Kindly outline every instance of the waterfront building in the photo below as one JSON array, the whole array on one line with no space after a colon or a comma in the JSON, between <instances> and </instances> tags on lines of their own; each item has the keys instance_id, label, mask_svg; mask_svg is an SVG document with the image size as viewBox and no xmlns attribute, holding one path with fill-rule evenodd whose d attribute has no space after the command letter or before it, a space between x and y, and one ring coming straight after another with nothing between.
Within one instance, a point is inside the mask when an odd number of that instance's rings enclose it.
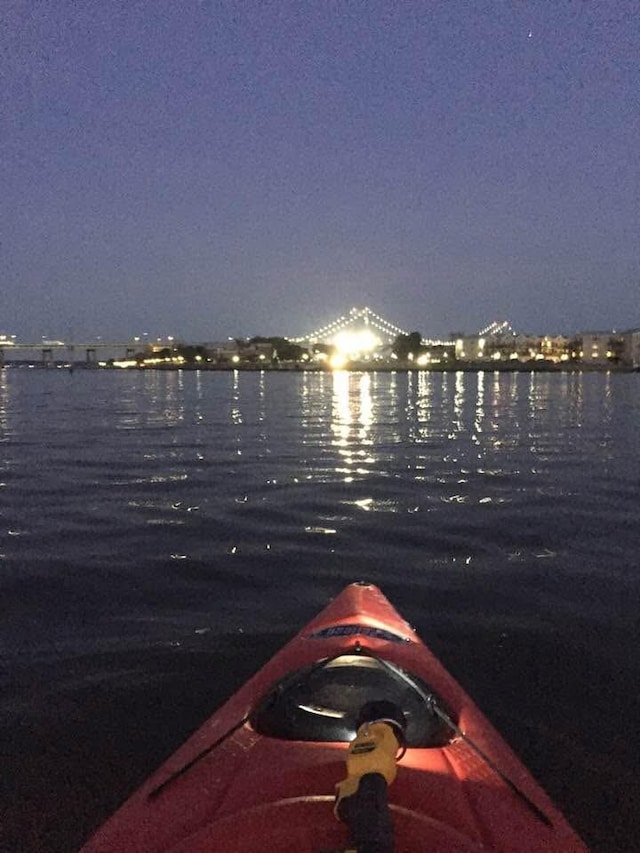
<instances>
[{"instance_id":1,"label":"waterfront building","mask_svg":"<svg viewBox=\"0 0 640 853\"><path fill-rule=\"evenodd\" d=\"M205 346L211 357L214 364L230 364L239 362L240 358L240 349L239 342L235 339L227 339L226 341L205 343Z\"/></svg>"},{"instance_id":2,"label":"waterfront building","mask_svg":"<svg viewBox=\"0 0 640 853\"><path fill-rule=\"evenodd\" d=\"M455 343L455 356L457 361L464 362L473 362L485 360L485 349L486 339L478 335L464 335L456 338Z\"/></svg>"},{"instance_id":3,"label":"waterfront building","mask_svg":"<svg viewBox=\"0 0 640 853\"><path fill-rule=\"evenodd\" d=\"M640 329L632 329L621 334L622 342L622 363L627 366L636 369L640 369Z\"/></svg>"},{"instance_id":4,"label":"waterfront building","mask_svg":"<svg viewBox=\"0 0 640 853\"><path fill-rule=\"evenodd\" d=\"M617 364L623 359L624 341L621 335L607 331L589 331L580 333L575 338L572 353L576 359L586 365L603 366L607 364Z\"/></svg>"},{"instance_id":5,"label":"waterfront building","mask_svg":"<svg viewBox=\"0 0 640 853\"><path fill-rule=\"evenodd\" d=\"M244 361L257 364L264 363L271 363L276 357L276 348L272 342L261 342L249 341L242 344L240 352L241 357Z\"/></svg>"},{"instance_id":6,"label":"waterfront building","mask_svg":"<svg viewBox=\"0 0 640 853\"><path fill-rule=\"evenodd\" d=\"M492 357L498 361L498 357L524 363L532 361L554 361L559 360L562 343L548 336L525 334L515 334L508 340L502 340L493 348Z\"/></svg>"},{"instance_id":7,"label":"waterfront building","mask_svg":"<svg viewBox=\"0 0 640 853\"><path fill-rule=\"evenodd\" d=\"M240 339L228 339L228 341L208 343L204 345L210 356L213 363L220 365L249 364L270 364L274 361L276 354L273 342L257 341L247 341Z\"/></svg>"},{"instance_id":8,"label":"waterfront building","mask_svg":"<svg viewBox=\"0 0 640 853\"><path fill-rule=\"evenodd\" d=\"M554 336L546 335L542 337L539 354L542 355L543 359L555 363L564 362L570 360L570 346L571 340L568 336L562 335L556 335Z\"/></svg>"},{"instance_id":9,"label":"waterfront building","mask_svg":"<svg viewBox=\"0 0 640 853\"><path fill-rule=\"evenodd\" d=\"M68 342L44 338L38 342L22 342L13 337L12 343L0 340L0 365L4 364L17 366L50 367L79 366L95 367L115 359L131 359L139 346L133 341L119 342L106 341L101 338L91 341Z\"/></svg>"},{"instance_id":10,"label":"waterfront building","mask_svg":"<svg viewBox=\"0 0 640 853\"><path fill-rule=\"evenodd\" d=\"M423 352L416 358L417 366L427 368L431 366L435 368L439 366L445 367L453 365L455 358L455 341L446 342L423 340L422 344Z\"/></svg>"},{"instance_id":11,"label":"waterfront building","mask_svg":"<svg viewBox=\"0 0 640 853\"><path fill-rule=\"evenodd\" d=\"M491 335L458 336L455 342L455 356L458 361L471 363L494 362L512 362L525 363L533 361L543 361L556 364L570 360L570 339L563 335L537 335L510 333L509 334Z\"/></svg>"}]
</instances>

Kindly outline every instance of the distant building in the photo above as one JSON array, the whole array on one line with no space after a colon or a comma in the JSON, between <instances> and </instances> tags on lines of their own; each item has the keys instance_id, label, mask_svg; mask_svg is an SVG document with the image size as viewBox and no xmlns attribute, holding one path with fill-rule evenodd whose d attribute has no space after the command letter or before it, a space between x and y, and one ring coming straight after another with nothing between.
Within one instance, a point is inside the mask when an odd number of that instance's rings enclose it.
<instances>
[{"instance_id":1,"label":"distant building","mask_svg":"<svg viewBox=\"0 0 640 853\"><path fill-rule=\"evenodd\" d=\"M483 361L486 357L486 338L476 335L456 337L455 344L455 356L458 361L465 362L472 362Z\"/></svg>"},{"instance_id":2,"label":"distant building","mask_svg":"<svg viewBox=\"0 0 640 853\"><path fill-rule=\"evenodd\" d=\"M452 342L428 342L423 342L423 352L418 356L417 360L418 366L441 365L446 366L453 363L455 350L455 344Z\"/></svg>"},{"instance_id":3,"label":"distant building","mask_svg":"<svg viewBox=\"0 0 640 853\"><path fill-rule=\"evenodd\" d=\"M271 363L274 359L276 355L276 350L273 342L247 342L241 349L241 356L243 360L253 363L267 362Z\"/></svg>"},{"instance_id":4,"label":"distant building","mask_svg":"<svg viewBox=\"0 0 640 853\"><path fill-rule=\"evenodd\" d=\"M584 364L590 364L600 366L619 363L622 359L624 343L621 335L605 331L592 331L579 333L574 341L576 355L575 357Z\"/></svg>"},{"instance_id":5,"label":"distant building","mask_svg":"<svg viewBox=\"0 0 640 853\"><path fill-rule=\"evenodd\" d=\"M632 329L621 334L622 342L622 354L621 359L623 364L636 369L640 369L640 329Z\"/></svg>"},{"instance_id":6,"label":"distant building","mask_svg":"<svg viewBox=\"0 0 640 853\"><path fill-rule=\"evenodd\" d=\"M225 341L206 343L205 347L210 354L214 363L223 364L232 363L239 360L240 345L238 341L234 339L229 339Z\"/></svg>"},{"instance_id":7,"label":"distant building","mask_svg":"<svg viewBox=\"0 0 640 853\"><path fill-rule=\"evenodd\" d=\"M557 363L569 360L570 341L568 337L562 335L548 336L507 333L509 334L458 336L455 342L455 356L458 361L473 363L482 362L516 362L545 361Z\"/></svg>"},{"instance_id":8,"label":"distant building","mask_svg":"<svg viewBox=\"0 0 640 853\"><path fill-rule=\"evenodd\" d=\"M8 346L6 342L0 342L0 364L46 366L81 365L94 366L109 359L120 359L131 358L136 351L135 342L111 343L99 339L95 341L72 343L54 340L43 340L37 343L14 342Z\"/></svg>"},{"instance_id":9,"label":"distant building","mask_svg":"<svg viewBox=\"0 0 640 853\"><path fill-rule=\"evenodd\" d=\"M238 339L230 339L223 342L206 343L205 347L210 354L214 363L221 364L271 364L275 356L275 348L272 342L251 342Z\"/></svg>"},{"instance_id":10,"label":"distant building","mask_svg":"<svg viewBox=\"0 0 640 853\"><path fill-rule=\"evenodd\" d=\"M570 351L570 339L564 335L559 335L551 336L547 335L542 338L540 351L545 360L557 363L568 361L570 358L569 349Z\"/></svg>"},{"instance_id":11,"label":"distant building","mask_svg":"<svg viewBox=\"0 0 640 853\"><path fill-rule=\"evenodd\" d=\"M516 334L506 345L507 351L502 354L512 360L523 362L537 361L557 364L569 360L569 338L563 335L534 335Z\"/></svg>"}]
</instances>

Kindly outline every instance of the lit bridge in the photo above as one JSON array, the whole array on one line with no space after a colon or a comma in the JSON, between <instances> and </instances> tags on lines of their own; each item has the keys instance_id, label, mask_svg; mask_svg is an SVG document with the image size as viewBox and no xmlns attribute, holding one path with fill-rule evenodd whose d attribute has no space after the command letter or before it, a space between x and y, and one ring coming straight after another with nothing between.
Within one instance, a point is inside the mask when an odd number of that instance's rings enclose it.
<instances>
[{"instance_id":1,"label":"lit bridge","mask_svg":"<svg viewBox=\"0 0 640 853\"><path fill-rule=\"evenodd\" d=\"M361 308L353 307L348 314L342 316L306 335L293 339L298 343L304 344L319 343L332 343L339 335L350 334L362 334L368 331L378 337L381 345L388 345L394 342L398 335L408 335L408 331L387 320L367 307ZM486 329L476 334L489 336L504 333L512 328L508 322L494 321ZM423 339L422 343L426 345L439 346L452 345L454 341L429 339Z\"/></svg>"},{"instance_id":2,"label":"lit bridge","mask_svg":"<svg viewBox=\"0 0 640 853\"><path fill-rule=\"evenodd\" d=\"M368 329L381 338L382 342L391 343L401 334L408 334L405 330L386 320L367 307L361 309L353 307L348 313L317 329L305 336L295 339L298 343L330 342L338 335L342 333L356 333Z\"/></svg>"},{"instance_id":3,"label":"lit bridge","mask_svg":"<svg viewBox=\"0 0 640 853\"><path fill-rule=\"evenodd\" d=\"M517 334L509 321L503 320L505 321L494 321L478 333L479 336L492 337L511 336Z\"/></svg>"}]
</instances>

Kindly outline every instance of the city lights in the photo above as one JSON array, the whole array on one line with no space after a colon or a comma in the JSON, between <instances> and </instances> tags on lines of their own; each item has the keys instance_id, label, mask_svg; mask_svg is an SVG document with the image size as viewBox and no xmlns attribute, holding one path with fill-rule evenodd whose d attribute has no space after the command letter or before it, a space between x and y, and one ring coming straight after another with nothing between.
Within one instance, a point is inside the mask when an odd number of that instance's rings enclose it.
<instances>
[{"instance_id":1,"label":"city lights","mask_svg":"<svg viewBox=\"0 0 640 853\"><path fill-rule=\"evenodd\" d=\"M17 341L16 336L0 332L0 368L11 366L58 366L139 368L301 370L390 370L401 369L441 370L460 369L527 370L551 370L569 364L591 370L608 369L632 370L640 368L640 328L619 332L595 331L550 335L516 332L508 321L493 322L481 331L469 334L453 332L449 340L425 339L419 331L408 333L366 307L355 308L306 336L297 338L283 336L243 338L231 337L211 343L188 343L173 334L155 337L154 333L144 332L125 341L115 341L99 337L64 342L49 334L33 341Z\"/></svg>"}]
</instances>

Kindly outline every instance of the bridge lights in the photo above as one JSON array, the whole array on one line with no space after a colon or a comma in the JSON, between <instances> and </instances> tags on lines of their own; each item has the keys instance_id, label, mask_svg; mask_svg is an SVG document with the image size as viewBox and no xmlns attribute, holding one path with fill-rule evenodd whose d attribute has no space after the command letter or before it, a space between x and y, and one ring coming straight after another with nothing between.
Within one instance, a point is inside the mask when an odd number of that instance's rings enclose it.
<instances>
[{"instance_id":1,"label":"bridge lights","mask_svg":"<svg viewBox=\"0 0 640 853\"><path fill-rule=\"evenodd\" d=\"M380 339L368 328L355 331L344 330L338 333L334 336L332 342L339 353L346 357L356 358L371 352L381 345Z\"/></svg>"}]
</instances>

